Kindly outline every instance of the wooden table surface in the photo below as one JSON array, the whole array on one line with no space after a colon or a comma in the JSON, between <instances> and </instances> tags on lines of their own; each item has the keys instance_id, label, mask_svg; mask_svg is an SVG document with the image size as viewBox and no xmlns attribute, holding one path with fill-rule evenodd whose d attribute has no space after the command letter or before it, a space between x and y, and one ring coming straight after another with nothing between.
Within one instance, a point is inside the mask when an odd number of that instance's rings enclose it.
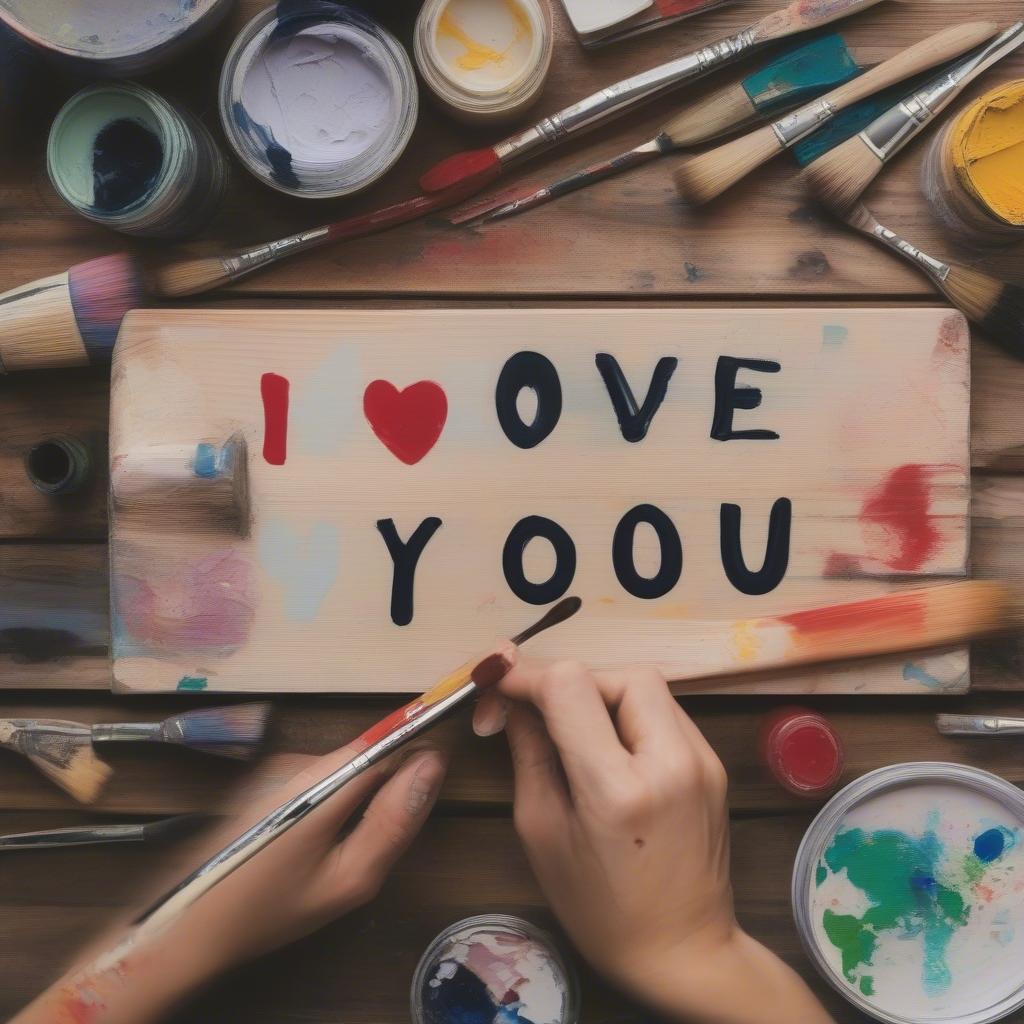
<instances>
[{"instance_id":1,"label":"wooden table surface","mask_svg":"<svg viewBox=\"0 0 1024 1024\"><path fill-rule=\"evenodd\" d=\"M710 210L687 214L674 199L668 159L568 198L539 213L472 231L435 218L378 237L293 260L204 301L236 306L501 303L531 302L879 305L938 304L922 278L814 213L785 157L757 174ZM435 817L375 904L312 938L226 979L175 1018L183 1022L388 1024L408 1019L407 987L416 959L436 932L459 917L494 910L552 924L516 840L510 817L510 774L503 740L476 741L464 717L445 726L441 735L455 753L451 775ZM0 382L0 705L0 715L43 714L89 721L156 717L190 703L184 699L113 699L109 694L105 473L80 495L52 501L34 491L22 470L26 449L44 436L68 432L105 446L108 380L102 371L13 375ZM152 887L155 875L184 873L189 853L182 847L11 854L0 869L0 1014L9 1015L46 984L78 946ZM818 980L800 950L789 909L789 876L796 847L814 812L765 780L753 756L758 719L778 701L718 698L683 701L722 757L731 777L735 882L741 922L806 975L841 1022L863 1019ZM1024 784L1024 760L1017 742L939 738L932 723L936 710L1018 711L1024 672L1021 647L1012 637L975 650L974 692L968 699L808 699L831 715L848 748L847 781L872 768L905 760L946 760L980 766ZM0 832L220 807L246 771L179 751L118 751L115 777L95 809L82 811L12 754L0 763ZM976 575L1020 580L1024 538L1024 368L975 335L973 363L973 563ZM42 167L46 124L17 146L0 146L0 291L126 244L63 209ZM392 175L357 201L310 203L271 193L238 168L226 208L195 248L262 240L406 195L433 158L491 137L455 126L425 104L413 144ZM558 39L552 74L538 111L550 111L619 77L734 29L777 5L771 0L750 1L591 55L580 50L557 11ZM993 0L918 0L884 4L843 27L850 39L882 57L943 26L984 16L1005 25L1024 5ZM336 747L394 705L394 701L296 698L279 701L267 776L286 769L283 752L319 753ZM237 29L263 5L262 0L242 0L218 36L151 81L201 114L218 135L214 82L221 57ZM876 213L923 247L954 254L919 196L920 143L905 153L871 191ZM673 104L665 101L529 170L534 179L649 138ZM592 1023L646 1019L584 971L584 1020ZM1018 280L1024 279L1024 247L992 256L958 255ZM415 2L379 5L406 42ZM53 74L45 98L53 110L78 84ZM1024 73L1020 55L986 78L983 85Z\"/></svg>"}]
</instances>

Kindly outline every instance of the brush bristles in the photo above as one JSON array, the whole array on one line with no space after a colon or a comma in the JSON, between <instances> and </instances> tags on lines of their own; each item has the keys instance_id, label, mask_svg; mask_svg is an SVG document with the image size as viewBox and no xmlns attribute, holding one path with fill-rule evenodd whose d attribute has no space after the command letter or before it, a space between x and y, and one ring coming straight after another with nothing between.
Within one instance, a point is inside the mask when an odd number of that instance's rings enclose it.
<instances>
[{"instance_id":1,"label":"brush bristles","mask_svg":"<svg viewBox=\"0 0 1024 1024\"><path fill-rule=\"evenodd\" d=\"M1019 358L1024 357L1024 288L1004 282L966 266L954 264L942 287L952 302L957 306L1007 352Z\"/></svg>"},{"instance_id":2,"label":"brush bristles","mask_svg":"<svg viewBox=\"0 0 1024 1024\"><path fill-rule=\"evenodd\" d=\"M47 752L39 750L27 752L28 759L45 775L80 803L90 804L95 801L112 773L112 768L95 754L89 739L76 740L74 749L62 752L60 757L49 756Z\"/></svg>"},{"instance_id":3,"label":"brush bristles","mask_svg":"<svg viewBox=\"0 0 1024 1024\"><path fill-rule=\"evenodd\" d=\"M681 148L694 145L739 129L755 117L755 111L750 98L741 85L733 83L712 93L702 101L692 105L667 123L663 131L671 140L673 145Z\"/></svg>"},{"instance_id":4,"label":"brush bristles","mask_svg":"<svg viewBox=\"0 0 1024 1024\"><path fill-rule=\"evenodd\" d=\"M185 260L160 267L153 271L152 276L154 294L164 298L176 298L201 293L229 283L232 278L225 268L224 262L220 257L212 256Z\"/></svg>"},{"instance_id":5,"label":"brush bristles","mask_svg":"<svg viewBox=\"0 0 1024 1024\"><path fill-rule=\"evenodd\" d=\"M691 204L700 205L711 201L726 191L748 174L781 152L782 145L770 126L686 160L675 174L675 185L683 200Z\"/></svg>"},{"instance_id":6,"label":"brush bristles","mask_svg":"<svg viewBox=\"0 0 1024 1024\"><path fill-rule=\"evenodd\" d=\"M69 289L74 312L82 338L88 349L110 349L114 344L121 322L128 311L146 305L149 290L142 267L134 257L127 253L120 253L83 262L71 267L68 273Z\"/></svg>"},{"instance_id":7,"label":"brush bristles","mask_svg":"<svg viewBox=\"0 0 1024 1024\"><path fill-rule=\"evenodd\" d=\"M167 741L181 744L197 750L237 759L248 759L254 756L265 735L271 709L270 703L252 703L220 708L204 709L175 716L165 721L163 732Z\"/></svg>"},{"instance_id":8,"label":"brush bristles","mask_svg":"<svg viewBox=\"0 0 1024 1024\"><path fill-rule=\"evenodd\" d=\"M803 174L805 185L818 202L828 210L841 218L845 218L859 198L885 165L866 144L858 134L820 157L805 168Z\"/></svg>"}]
</instances>

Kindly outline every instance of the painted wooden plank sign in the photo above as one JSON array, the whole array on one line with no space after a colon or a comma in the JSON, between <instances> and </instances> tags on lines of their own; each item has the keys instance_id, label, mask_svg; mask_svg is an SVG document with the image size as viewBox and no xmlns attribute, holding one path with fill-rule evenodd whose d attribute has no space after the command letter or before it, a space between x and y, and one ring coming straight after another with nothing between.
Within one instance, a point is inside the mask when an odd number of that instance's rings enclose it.
<instances>
[{"instance_id":1,"label":"painted wooden plank sign","mask_svg":"<svg viewBox=\"0 0 1024 1024\"><path fill-rule=\"evenodd\" d=\"M964 318L944 310L547 309L372 311L142 311L126 320L115 354L111 422L113 655L115 687L132 691L413 691L537 617L539 608L571 592L584 598L584 612L530 647L531 656L580 658L597 668L655 662L674 680L690 679L724 649L740 668L759 654L750 619L852 601L967 573L969 337ZM742 692L936 692L963 689L969 680L966 650L679 686Z\"/></svg>"}]
</instances>

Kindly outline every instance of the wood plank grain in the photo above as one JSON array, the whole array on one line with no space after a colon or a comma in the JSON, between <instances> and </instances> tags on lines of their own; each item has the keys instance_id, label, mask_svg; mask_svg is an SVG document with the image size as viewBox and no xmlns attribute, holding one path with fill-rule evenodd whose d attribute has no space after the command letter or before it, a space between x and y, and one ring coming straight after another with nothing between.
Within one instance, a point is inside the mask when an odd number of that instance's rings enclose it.
<instances>
[{"instance_id":1,"label":"wood plank grain","mask_svg":"<svg viewBox=\"0 0 1024 1024\"><path fill-rule=\"evenodd\" d=\"M449 923L477 913L508 913L525 917L560 935L539 893L508 818L466 819L435 815L375 902L307 939L228 976L174 1017L174 1024L194 1024L198 1021L244 1020L253 1024L398 1024L409 1020L408 987L417 961L432 938ZM154 889L154 880L181 877L195 859L183 845L156 849L42 851L5 857L0 875L0 1015L9 1016L46 985L88 937L125 913ZM856 1024L864 1019L820 980L801 950L789 907L789 881L793 857L812 814L808 812L737 819L732 822L733 876L739 918L742 925L801 973L825 1002L838 1024ZM570 955L583 983L583 1024L641 1024L651 1017L607 989L573 954L563 935L562 948ZM48 826L39 816L1 814L0 829L7 831ZM1007 1020L1021 1022L1020 1012Z\"/></svg>"},{"instance_id":2,"label":"wood plank grain","mask_svg":"<svg viewBox=\"0 0 1024 1024\"><path fill-rule=\"evenodd\" d=\"M576 294L599 295L928 295L930 286L909 268L847 231L812 214L788 156L773 162L708 210L691 214L680 207L670 182L677 157L671 157L554 203L544 211L479 229L455 228L440 216L383 235L298 258L239 283L237 291L252 295ZM496 140L503 132L466 129L439 113L425 95L419 126L405 157L385 180L358 199L311 203L274 193L238 168L223 212L193 249L211 251L264 241L325 221L368 210L415 193L417 177L439 157ZM0 158L0 220L5 226L0 252L0 290L67 268L72 263L126 246L124 241L72 214L58 199L45 176L42 131L18 148L6 147ZM781 4L781 0L750 0L591 54L580 49L556 4L557 51L546 90L525 124L626 76L731 33ZM1004 24L1009 16L997 0L914 0L882 5L841 25L848 38L878 60L947 25L984 18ZM676 108L724 79L718 78L660 101L526 169L518 180L539 181L648 139ZM917 178L923 144L919 142L902 155L871 191L871 204L880 217L920 246L942 253L950 248L922 200ZM153 78L154 86L180 98L223 140L215 106L215 78L224 52L238 29L264 5L263 0L242 0L217 38L192 57L185 75L176 67ZM407 44L416 5L403 1L381 11ZM972 94L1024 72L1024 56L1017 54L972 87ZM1024 257L1019 247L984 261L1002 273L1023 275ZM57 81L52 90L54 107L71 93L75 83ZM164 257L168 247L159 243L126 243L150 255Z\"/></svg>"}]
</instances>

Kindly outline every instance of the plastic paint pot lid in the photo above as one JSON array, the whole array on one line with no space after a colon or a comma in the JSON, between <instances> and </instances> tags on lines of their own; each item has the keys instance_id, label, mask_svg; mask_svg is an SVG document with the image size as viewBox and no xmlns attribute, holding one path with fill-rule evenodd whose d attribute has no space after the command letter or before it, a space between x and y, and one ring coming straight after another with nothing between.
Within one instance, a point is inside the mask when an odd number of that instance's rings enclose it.
<instances>
[{"instance_id":1,"label":"plastic paint pot lid","mask_svg":"<svg viewBox=\"0 0 1024 1024\"><path fill-rule=\"evenodd\" d=\"M579 1017L579 997L576 976L548 934L531 923L506 914L479 915L451 924L430 943L414 973L409 996L412 1024L446 1024L454 1020L528 1020L533 1024L577 1024Z\"/></svg>"},{"instance_id":2,"label":"plastic paint pot lid","mask_svg":"<svg viewBox=\"0 0 1024 1024\"><path fill-rule=\"evenodd\" d=\"M784 789L799 796L812 797L826 795L837 786L844 767L844 755L841 739L825 717L811 710L799 708L787 708L775 712L763 722L760 733L759 744L762 760L775 779Z\"/></svg>"}]
</instances>

